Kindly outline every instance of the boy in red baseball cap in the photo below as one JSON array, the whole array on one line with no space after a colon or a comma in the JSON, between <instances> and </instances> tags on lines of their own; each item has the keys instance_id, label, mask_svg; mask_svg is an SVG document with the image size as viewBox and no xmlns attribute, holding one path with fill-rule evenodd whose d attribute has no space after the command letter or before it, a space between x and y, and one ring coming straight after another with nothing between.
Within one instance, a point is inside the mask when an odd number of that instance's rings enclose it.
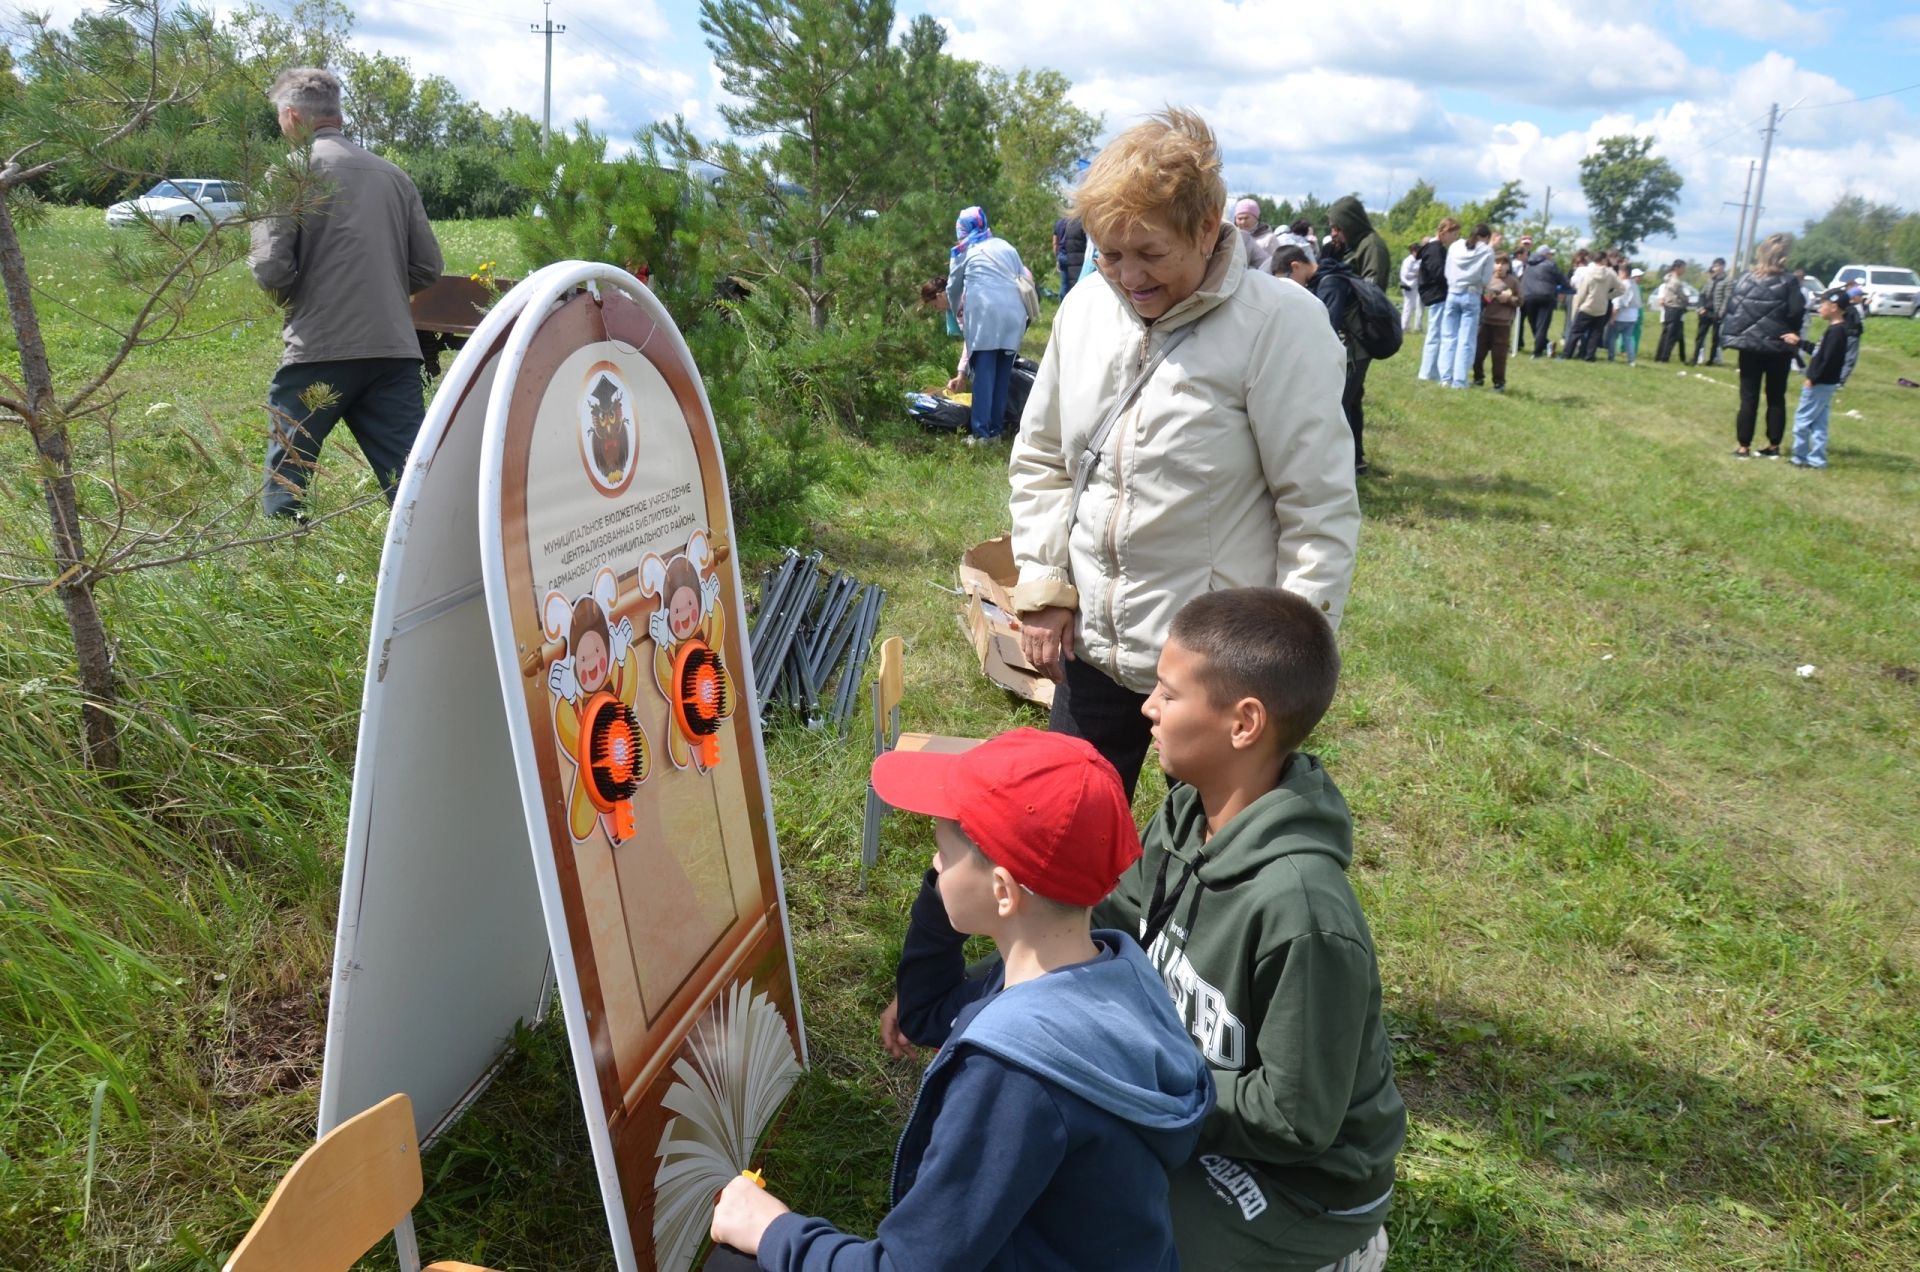
<instances>
[{"instance_id":1,"label":"boy in red baseball cap","mask_svg":"<svg viewBox=\"0 0 1920 1272\"><path fill-rule=\"evenodd\" d=\"M947 1270L1021 1268L1169 1272L1178 1268L1168 1203L1168 1171L1189 1158L1213 1097L1208 1067L1187 1036L1156 972L1131 936L1090 928L1089 907L1106 896L1142 849L1114 767L1083 740L1022 728L962 753L892 752L875 761L874 788L890 806L935 817L936 856L915 902L897 976L902 1014L948 1023L895 1153L891 1210L870 1242L838 1232L826 1220L796 1215L750 1179L735 1180L721 1195L712 1226L714 1240L756 1256L768 1272L832 1272L932 1265ZM962 948L969 934L990 936L1002 958L990 975L969 981Z\"/></svg>"}]
</instances>

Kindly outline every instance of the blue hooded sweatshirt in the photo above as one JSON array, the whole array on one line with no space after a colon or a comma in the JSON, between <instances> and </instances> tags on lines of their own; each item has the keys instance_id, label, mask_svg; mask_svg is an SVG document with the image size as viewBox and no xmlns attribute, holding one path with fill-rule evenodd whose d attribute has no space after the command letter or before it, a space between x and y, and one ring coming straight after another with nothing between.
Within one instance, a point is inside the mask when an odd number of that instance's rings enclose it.
<instances>
[{"instance_id":1,"label":"blue hooded sweatshirt","mask_svg":"<svg viewBox=\"0 0 1920 1272\"><path fill-rule=\"evenodd\" d=\"M1167 1171L1190 1157L1214 1094L1208 1067L1184 1032L1158 975L1132 938L1112 929L1093 932L1097 957L1006 988L1000 963L984 979L967 979L962 936L952 931L930 871L915 904L897 975L902 1029L918 1041L940 1043L895 1152L891 1210L870 1242L841 1233L822 1219L786 1213L770 1224L759 1245L759 1263L770 1272L1046 1272L1099 1268L1104 1272L1174 1272L1178 1267L1167 1202Z\"/></svg>"}]
</instances>

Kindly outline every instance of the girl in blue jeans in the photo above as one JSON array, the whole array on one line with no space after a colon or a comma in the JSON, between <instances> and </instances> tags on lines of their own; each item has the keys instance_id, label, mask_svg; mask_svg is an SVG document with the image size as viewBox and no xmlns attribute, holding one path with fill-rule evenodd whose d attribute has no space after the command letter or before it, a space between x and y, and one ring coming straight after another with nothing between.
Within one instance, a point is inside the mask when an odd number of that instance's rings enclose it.
<instances>
[{"instance_id":1,"label":"girl in blue jeans","mask_svg":"<svg viewBox=\"0 0 1920 1272\"><path fill-rule=\"evenodd\" d=\"M1471 235L1454 243L1448 250L1445 269L1448 291L1441 313L1437 368L1443 386L1466 390L1470 382L1485 289L1492 276L1494 251L1501 239L1485 222L1476 225Z\"/></svg>"}]
</instances>

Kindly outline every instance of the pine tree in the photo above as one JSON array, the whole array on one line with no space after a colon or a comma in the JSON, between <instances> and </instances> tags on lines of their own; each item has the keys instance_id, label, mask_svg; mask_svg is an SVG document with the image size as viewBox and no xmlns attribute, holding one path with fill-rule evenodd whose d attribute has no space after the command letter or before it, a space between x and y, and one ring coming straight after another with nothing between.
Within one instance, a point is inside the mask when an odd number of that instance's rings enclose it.
<instances>
[{"instance_id":1,"label":"pine tree","mask_svg":"<svg viewBox=\"0 0 1920 1272\"><path fill-rule=\"evenodd\" d=\"M766 145L704 145L678 124L666 131L670 151L685 160L707 160L723 170L726 195L741 216L743 243L757 260L759 277L783 282L801 292L816 332L827 327L830 297L826 276L827 258L848 217L870 206L865 195L894 188L887 178L903 159L898 135L898 52L888 44L894 13L892 0L701 0L701 24L725 90L740 102L723 106L720 115L738 138L773 138Z\"/></svg>"}]
</instances>

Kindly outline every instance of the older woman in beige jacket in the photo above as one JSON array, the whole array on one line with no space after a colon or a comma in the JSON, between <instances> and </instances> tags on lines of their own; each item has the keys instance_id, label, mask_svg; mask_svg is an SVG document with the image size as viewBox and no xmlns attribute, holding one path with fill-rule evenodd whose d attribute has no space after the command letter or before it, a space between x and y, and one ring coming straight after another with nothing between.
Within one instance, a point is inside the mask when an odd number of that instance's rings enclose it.
<instances>
[{"instance_id":1,"label":"older woman in beige jacket","mask_svg":"<svg viewBox=\"0 0 1920 1272\"><path fill-rule=\"evenodd\" d=\"M1062 303L1010 457L1011 508L1023 650L1032 664L1057 682L1050 727L1088 739L1114 764L1131 792L1151 738L1141 712L1173 615L1187 600L1209 590L1278 585L1311 599L1337 627L1351 580L1359 525L1352 437L1341 407L1347 355L1311 292L1248 267L1240 234L1221 218L1225 197L1214 134L1198 115L1174 108L1127 131L1100 153L1075 195L1074 208L1098 246L1102 285L1075 288ZM1091 471L1076 499L1074 474L1084 460ZM1109 433L1092 448L1103 421L1117 409ZM1169 349L1130 396L1134 380Z\"/></svg>"}]
</instances>

